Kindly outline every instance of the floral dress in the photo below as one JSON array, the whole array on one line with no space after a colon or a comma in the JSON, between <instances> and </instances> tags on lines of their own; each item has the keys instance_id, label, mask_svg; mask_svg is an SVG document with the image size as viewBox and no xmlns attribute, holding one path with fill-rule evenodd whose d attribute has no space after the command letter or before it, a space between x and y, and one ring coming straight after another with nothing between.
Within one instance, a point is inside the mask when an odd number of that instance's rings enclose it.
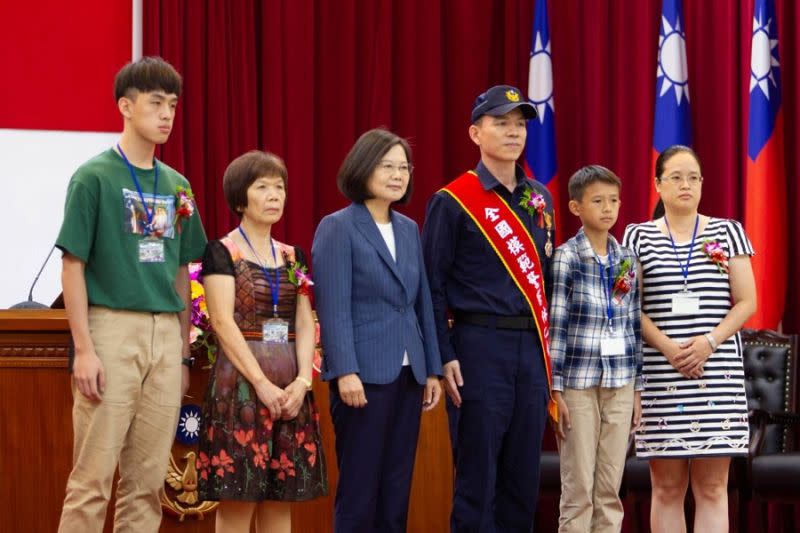
<instances>
[{"instance_id":1,"label":"floral dress","mask_svg":"<svg viewBox=\"0 0 800 533\"><path fill-rule=\"evenodd\" d=\"M216 362L211 371L205 398L197 463L200 498L204 500L279 501L303 501L326 495L328 491L325 463L320 436L319 413L309 390L297 417L291 420L273 420L251 384L237 371L220 345ZM294 335L295 313L298 289L289 280L285 266L279 267L279 285L278 316L289 322L290 343L274 345L261 342L261 323L272 316L272 302L269 282L260 266L243 259L240 251L230 237L208 243L203 260L203 274L232 275L235 279L234 319L265 374L276 385L284 387L293 381L297 375ZM296 256L299 264L305 264L304 256L299 249L276 243L282 251L286 264L294 262Z\"/></svg>"}]
</instances>

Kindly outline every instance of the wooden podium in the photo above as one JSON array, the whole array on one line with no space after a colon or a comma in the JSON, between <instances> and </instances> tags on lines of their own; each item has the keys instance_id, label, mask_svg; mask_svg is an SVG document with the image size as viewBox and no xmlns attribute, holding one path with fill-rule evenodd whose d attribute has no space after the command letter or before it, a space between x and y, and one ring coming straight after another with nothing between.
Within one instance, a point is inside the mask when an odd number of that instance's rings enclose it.
<instances>
[{"instance_id":1,"label":"wooden podium","mask_svg":"<svg viewBox=\"0 0 800 533\"><path fill-rule=\"evenodd\" d=\"M70 334L64 310L46 309L42 310L0 310L0 506L0 531L56 531L72 461L72 396L67 366ZM448 531L453 475L446 416L442 402L434 412L423 415L411 496L408 531L422 533ZM331 494L325 498L292 506L293 531L300 533L322 533L332 531L333 504L337 477L334 447L334 436L329 413L328 386L315 378L314 393L321 415L322 436L327 463ZM214 532L213 510L200 519L195 514L179 517L165 510L161 532ZM208 374L199 363L193 371L191 388L184 403L201 404ZM176 441L171 451L179 468L185 464L183 457L191 450ZM105 531L111 531L112 513L108 513ZM167 485L166 495L172 494Z\"/></svg>"}]
</instances>

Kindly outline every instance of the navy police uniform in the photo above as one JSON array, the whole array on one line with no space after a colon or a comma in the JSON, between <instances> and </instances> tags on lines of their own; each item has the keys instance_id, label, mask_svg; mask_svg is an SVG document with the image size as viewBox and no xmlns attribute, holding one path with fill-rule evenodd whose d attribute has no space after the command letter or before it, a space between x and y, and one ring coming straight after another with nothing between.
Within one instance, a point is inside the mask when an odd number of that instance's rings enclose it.
<instances>
[{"instance_id":1,"label":"navy police uniform","mask_svg":"<svg viewBox=\"0 0 800 533\"><path fill-rule=\"evenodd\" d=\"M464 382L461 389L462 405L458 409L447 401L456 476L451 525L452 532L528 532L532 530L538 494L541 445L546 421L549 393L541 343L527 302L487 240L463 208L447 193L440 191L429 201L423 233L423 248L431 291L439 345L443 364L458 358ZM536 245L542 267L548 300L552 276L551 261L545 251L555 229L538 227L538 216L531 216L519 203L526 188L542 195L552 220L552 198L545 187L527 178L521 166L516 169L517 184L512 194L480 162L475 171L484 189L496 191L513 210L530 233ZM448 312L454 317L453 328L448 327Z\"/></svg>"}]
</instances>

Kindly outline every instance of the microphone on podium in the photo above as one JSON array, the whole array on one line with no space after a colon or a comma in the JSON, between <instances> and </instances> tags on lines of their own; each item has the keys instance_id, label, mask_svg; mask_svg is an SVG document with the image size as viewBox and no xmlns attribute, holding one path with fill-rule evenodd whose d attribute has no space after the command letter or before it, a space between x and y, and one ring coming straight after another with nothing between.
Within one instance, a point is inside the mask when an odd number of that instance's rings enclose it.
<instances>
[{"instance_id":1,"label":"microphone on podium","mask_svg":"<svg viewBox=\"0 0 800 533\"><path fill-rule=\"evenodd\" d=\"M32 295L33 290L41 275L55 248L53 244L46 258L42 264L30 288L27 300L16 304L10 307L9 309L48 309L51 307L35 301L34 302Z\"/></svg>"}]
</instances>

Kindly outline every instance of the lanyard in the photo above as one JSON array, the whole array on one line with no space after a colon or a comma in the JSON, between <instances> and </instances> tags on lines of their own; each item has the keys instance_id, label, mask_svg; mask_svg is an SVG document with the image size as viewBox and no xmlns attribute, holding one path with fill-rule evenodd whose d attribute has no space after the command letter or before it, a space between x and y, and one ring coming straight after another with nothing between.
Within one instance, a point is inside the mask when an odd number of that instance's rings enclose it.
<instances>
[{"instance_id":1,"label":"lanyard","mask_svg":"<svg viewBox=\"0 0 800 533\"><path fill-rule=\"evenodd\" d=\"M699 224L699 215L697 215L692 236L691 242L684 267L678 254L676 245L670 229L666 215L664 218L665 223L675 255L681 269L684 280L684 292L688 292L688 279L689 267Z\"/></svg>"},{"instance_id":2,"label":"lanyard","mask_svg":"<svg viewBox=\"0 0 800 533\"><path fill-rule=\"evenodd\" d=\"M273 315L276 319L278 316L279 280L279 274L277 266L277 261L274 243L270 236L270 243L275 266L274 283L265 264L261 259L253 247L250 241L241 226L239 226L238 230L258 261L258 263L270 285L273 308Z\"/></svg>"},{"instance_id":3,"label":"lanyard","mask_svg":"<svg viewBox=\"0 0 800 533\"><path fill-rule=\"evenodd\" d=\"M599 264L600 278L601 284L603 287L603 292L606 297L607 308L608 327L609 331L613 331L613 307L612 303L613 287L614 280L613 273L614 258L611 250L609 247L608 264L604 266L597 255L595 254L596 259ZM606 272L607 271L608 279L606 282Z\"/></svg>"},{"instance_id":4,"label":"lanyard","mask_svg":"<svg viewBox=\"0 0 800 533\"><path fill-rule=\"evenodd\" d=\"M122 158L129 170L131 176L136 188L146 215L147 225L145 229L145 235L149 235L152 230L152 223L154 215L158 183L159 170L158 169L157 160L153 157L154 175L154 187L152 197L152 209L148 209L143 192L133 166L129 161L118 143L116 146Z\"/></svg>"}]
</instances>

